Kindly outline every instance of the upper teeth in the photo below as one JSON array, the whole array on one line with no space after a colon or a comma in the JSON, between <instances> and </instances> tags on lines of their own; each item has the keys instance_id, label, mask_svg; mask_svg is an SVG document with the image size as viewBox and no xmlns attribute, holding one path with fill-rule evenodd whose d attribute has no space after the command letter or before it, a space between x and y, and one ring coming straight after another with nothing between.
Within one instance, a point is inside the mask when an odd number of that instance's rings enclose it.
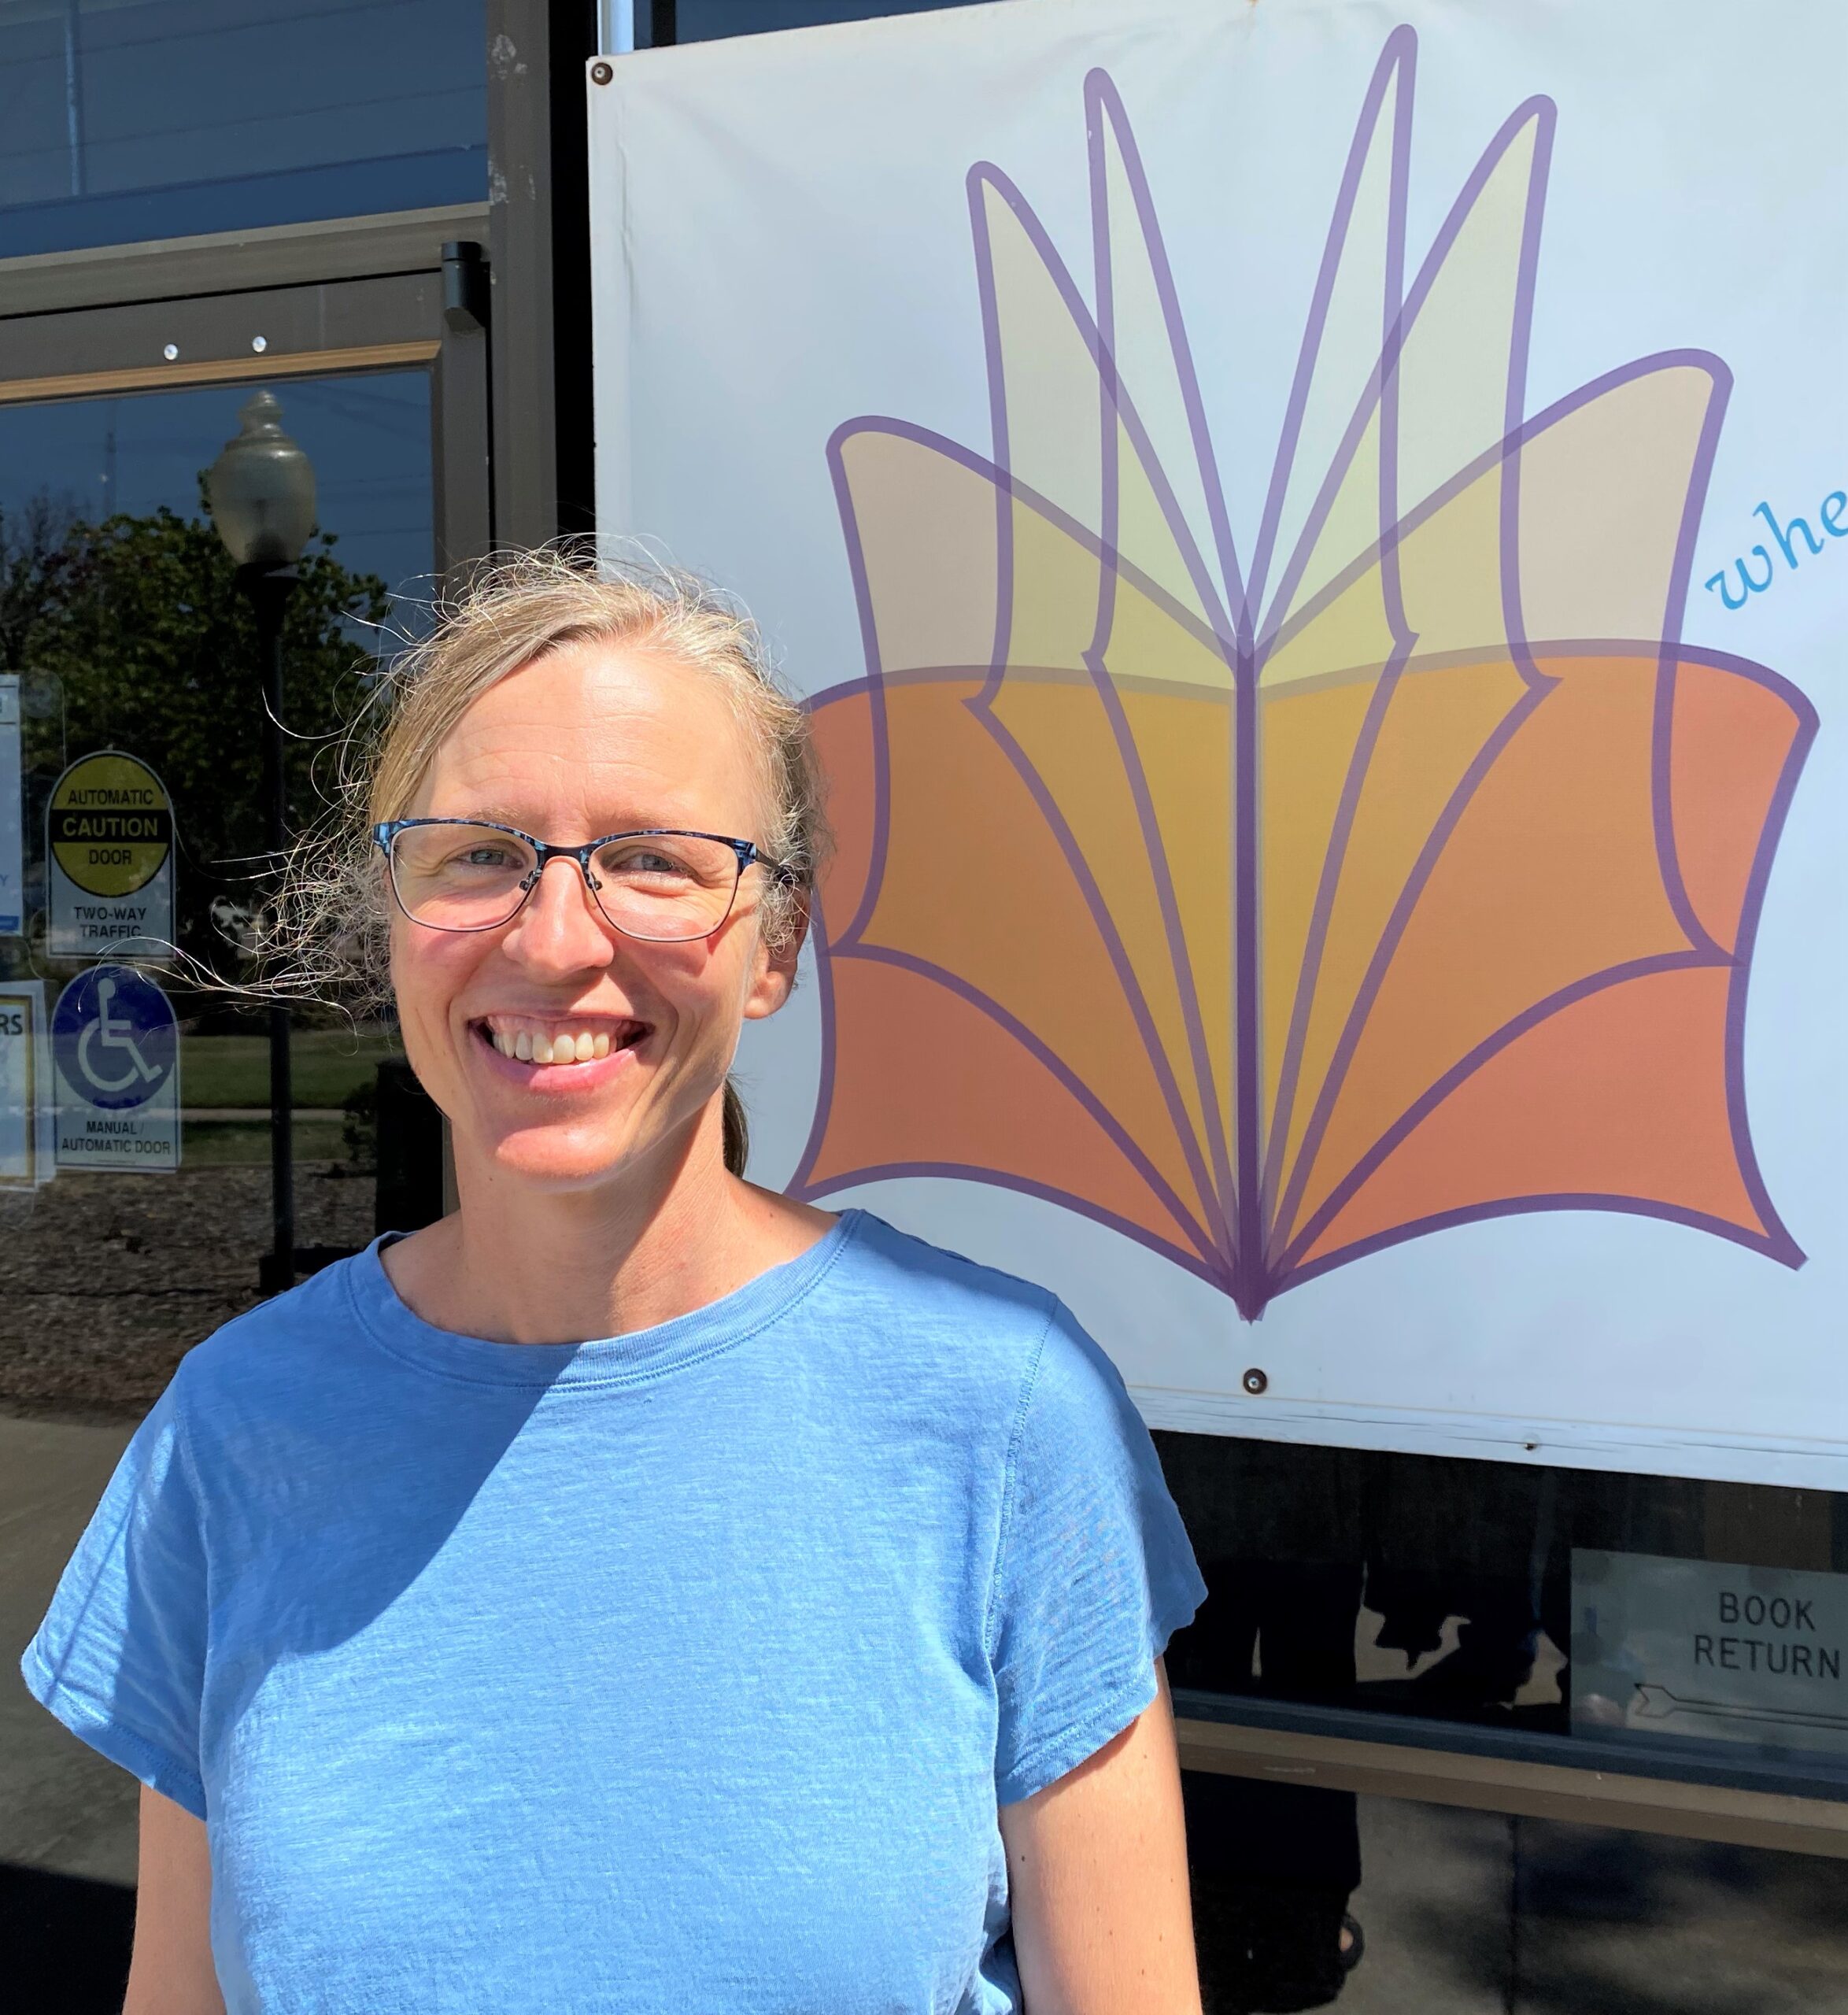
<instances>
[{"instance_id":1,"label":"upper teeth","mask_svg":"<svg viewBox=\"0 0 1848 2015\"><path fill-rule=\"evenodd\" d=\"M586 1062L608 1056L612 1044L608 1031L569 1031L553 1033L524 1028L505 1029L490 1025L489 1033L495 1047L504 1055L539 1064L549 1065Z\"/></svg>"}]
</instances>

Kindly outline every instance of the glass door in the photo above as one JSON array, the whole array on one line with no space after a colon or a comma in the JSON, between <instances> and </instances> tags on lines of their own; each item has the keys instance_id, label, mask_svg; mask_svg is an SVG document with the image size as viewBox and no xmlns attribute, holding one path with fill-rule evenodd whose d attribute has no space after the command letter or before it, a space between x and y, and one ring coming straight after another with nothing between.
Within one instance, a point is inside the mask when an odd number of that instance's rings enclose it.
<instances>
[{"instance_id":1,"label":"glass door","mask_svg":"<svg viewBox=\"0 0 1848 2015\"><path fill-rule=\"evenodd\" d=\"M250 608L201 499L201 472L238 426L253 387L240 384L0 407L0 565L5 574L0 698L12 692L18 723L0 759L17 763L20 867L20 928L0 937L0 974L28 1020L42 1001L50 1152L0 1200L0 1401L137 1415L155 1398L184 1348L253 1302L271 1227L270 1103L265 1013L248 994L253 922L268 890L260 645ZM341 738L394 649L421 628L434 593L429 372L405 370L282 381L270 389L316 474L319 516L283 618L283 700L289 828L298 831L320 815ZM311 1003L294 1010L292 1037L296 1238L306 1264L373 1236L378 1067L397 1048L388 1026ZM148 842L130 837L136 797L153 801ZM171 1085L142 1074L160 1069L157 1047L171 1048ZM113 950L110 932L142 931Z\"/></svg>"},{"instance_id":2,"label":"glass door","mask_svg":"<svg viewBox=\"0 0 1848 2015\"><path fill-rule=\"evenodd\" d=\"M138 1787L68 1736L26 1695L15 1664L123 1446L188 1348L256 1301L272 1238L272 1124L267 1013L250 993L252 924L268 889L262 655L254 615L205 504L201 476L264 392L315 472L316 519L282 622L282 707L288 828L298 833L325 811L342 738L394 653L427 624L443 576L490 545L485 320L479 249L431 247L421 272L0 320L0 1629L12 1651L0 1672L0 1922L31 1929L20 1963L51 1968L62 2007L119 2008L132 1918ZM291 1008L293 1196L300 1271L441 1213L442 1122L408 1072L388 1019L308 1002Z\"/></svg>"}]
</instances>

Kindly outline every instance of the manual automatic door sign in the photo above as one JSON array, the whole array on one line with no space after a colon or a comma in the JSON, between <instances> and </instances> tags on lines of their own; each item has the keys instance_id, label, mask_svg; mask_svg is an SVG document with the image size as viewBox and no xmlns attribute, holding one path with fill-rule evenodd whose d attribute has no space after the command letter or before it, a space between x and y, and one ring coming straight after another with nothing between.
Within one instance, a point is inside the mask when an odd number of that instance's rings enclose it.
<instances>
[{"instance_id":1,"label":"manual automatic door sign","mask_svg":"<svg viewBox=\"0 0 1848 2015\"><path fill-rule=\"evenodd\" d=\"M56 1161L58 1168L172 1172L181 1159L178 1022L166 995L147 975L125 966L105 965L91 968L69 983L60 996L52 1019L52 1045L58 1081Z\"/></svg>"},{"instance_id":2,"label":"manual automatic door sign","mask_svg":"<svg viewBox=\"0 0 1848 2015\"><path fill-rule=\"evenodd\" d=\"M51 1117L50 1068L47 1053L42 982L31 981L0 984L0 1188L30 1188L51 1178L54 1172Z\"/></svg>"},{"instance_id":3,"label":"manual automatic door sign","mask_svg":"<svg viewBox=\"0 0 1848 2015\"><path fill-rule=\"evenodd\" d=\"M52 791L46 814L49 952L54 956L158 956L172 941L173 932L173 823L170 799L157 775L139 758L106 750L80 758L65 770Z\"/></svg>"}]
</instances>

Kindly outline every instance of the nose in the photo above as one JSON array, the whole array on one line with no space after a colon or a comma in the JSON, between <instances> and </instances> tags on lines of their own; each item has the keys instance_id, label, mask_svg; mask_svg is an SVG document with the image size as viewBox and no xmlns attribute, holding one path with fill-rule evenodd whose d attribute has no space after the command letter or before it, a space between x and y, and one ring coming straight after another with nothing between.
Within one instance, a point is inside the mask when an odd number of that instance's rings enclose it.
<instances>
[{"instance_id":1,"label":"nose","mask_svg":"<svg viewBox=\"0 0 1848 2015\"><path fill-rule=\"evenodd\" d=\"M614 953L614 934L599 909L582 872L574 860L554 857L542 867L537 882L508 930L503 946L508 953L530 967L549 974L574 974L608 966Z\"/></svg>"}]
</instances>

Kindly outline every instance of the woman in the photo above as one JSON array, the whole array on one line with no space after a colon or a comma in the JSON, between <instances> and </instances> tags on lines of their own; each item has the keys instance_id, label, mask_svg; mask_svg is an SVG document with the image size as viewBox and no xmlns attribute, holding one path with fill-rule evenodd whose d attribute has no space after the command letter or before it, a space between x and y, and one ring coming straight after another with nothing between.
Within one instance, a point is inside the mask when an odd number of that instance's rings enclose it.
<instances>
[{"instance_id":1,"label":"woman","mask_svg":"<svg viewBox=\"0 0 1848 2015\"><path fill-rule=\"evenodd\" d=\"M994 2011L1196 2011L1175 1747L1159 1655L1204 1592L1145 1433L1110 1364L1051 1295L911 1239L862 1211L833 1217L742 1181L741 1124L726 1077L742 1026L789 996L822 834L804 716L770 678L751 627L695 582L597 578L544 557L516 564L475 593L418 655L373 765L363 835L311 911L385 951L409 1060L449 1121L460 1208L259 1307L190 1352L128 1451L24 1664L29 1685L69 1727L143 1780L141 1887L128 2015L303 2010Z\"/></svg>"}]
</instances>

